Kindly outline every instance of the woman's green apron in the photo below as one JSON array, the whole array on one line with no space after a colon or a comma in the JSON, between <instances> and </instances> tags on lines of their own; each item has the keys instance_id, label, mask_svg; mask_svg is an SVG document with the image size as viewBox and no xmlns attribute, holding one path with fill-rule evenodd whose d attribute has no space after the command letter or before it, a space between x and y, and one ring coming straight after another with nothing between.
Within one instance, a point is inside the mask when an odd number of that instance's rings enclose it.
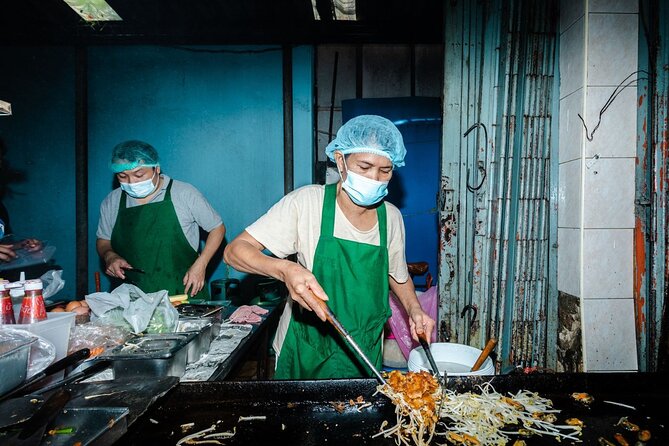
<instances>
[{"instance_id":1,"label":"woman's green apron","mask_svg":"<svg viewBox=\"0 0 669 446\"><path fill-rule=\"evenodd\" d=\"M171 199L171 189L173 182L169 181L164 200L126 208L126 194L122 193L117 218L112 233L111 242L113 250L135 267L144 270L145 274L126 270L126 282L134 284L147 293L163 290L167 290L169 295L184 294L183 278L188 270L198 257L198 253L190 245L183 232ZM198 299L210 299L206 282L204 288L193 298Z\"/></svg>"},{"instance_id":2,"label":"woman's green apron","mask_svg":"<svg viewBox=\"0 0 669 446\"><path fill-rule=\"evenodd\" d=\"M376 246L335 238L333 234L337 184L326 185L320 236L315 253L313 273L329 297L328 305L341 323L348 331L378 370L382 365L382 334L384 324L390 316L386 214L385 203L377 207L377 211L380 245ZM313 312L309 312L294 304L292 316L280 354L275 377L279 379L309 379L351 377L370 377L372 373L336 330L329 324L318 319Z\"/></svg>"}]
</instances>

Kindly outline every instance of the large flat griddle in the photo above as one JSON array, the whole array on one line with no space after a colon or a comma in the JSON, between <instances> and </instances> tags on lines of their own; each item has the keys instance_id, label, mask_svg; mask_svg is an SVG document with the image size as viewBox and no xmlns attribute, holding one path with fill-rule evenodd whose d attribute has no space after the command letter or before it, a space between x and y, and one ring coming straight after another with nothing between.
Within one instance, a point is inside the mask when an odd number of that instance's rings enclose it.
<instances>
[{"instance_id":1,"label":"large flat griddle","mask_svg":"<svg viewBox=\"0 0 669 446\"><path fill-rule=\"evenodd\" d=\"M373 396L378 382L371 379L296 381L255 381L183 383L158 402L132 426L118 445L174 444L184 436L180 425L195 423L188 433L207 428L219 421L216 431L221 432L236 427L236 435L223 443L233 445L289 444L294 445L332 445L395 444L392 439L372 438L384 420L395 423L394 406L382 395ZM619 430L613 427L622 416L650 431L654 437L647 445L669 445L667 406L669 402L667 376L660 374L535 374L475 378L449 379L449 388L463 392L477 389L476 385L491 380L497 392L504 393L525 389L539 392L542 396L552 398L555 408L561 409L560 421L573 416L579 418L586 424L580 445L598 445L598 437L604 437L613 442L613 435ZM332 403L344 402L361 396L373 405L361 411L349 404L341 414ZM596 399L589 407L570 399L571 392L587 392ZM559 442L544 437L526 438L527 445L558 445L573 444L568 441ZM265 416L267 420L239 421L240 416ZM635 407L636 411L617 404L605 403L606 400ZM632 445L634 436L625 434Z\"/></svg>"}]
</instances>

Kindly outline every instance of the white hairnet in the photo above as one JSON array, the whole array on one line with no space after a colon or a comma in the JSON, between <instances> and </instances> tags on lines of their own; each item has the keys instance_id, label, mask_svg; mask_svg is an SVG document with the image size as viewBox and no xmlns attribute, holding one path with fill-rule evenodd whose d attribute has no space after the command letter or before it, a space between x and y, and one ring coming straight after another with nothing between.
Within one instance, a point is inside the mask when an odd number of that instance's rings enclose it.
<instances>
[{"instance_id":1,"label":"white hairnet","mask_svg":"<svg viewBox=\"0 0 669 446\"><path fill-rule=\"evenodd\" d=\"M392 161L394 168L403 166L406 152L401 133L391 121L383 117L375 115L361 115L347 121L338 131L335 139L330 142L325 150L327 156L334 162L334 151L340 151L345 155L352 153L371 153L384 156Z\"/></svg>"}]
</instances>

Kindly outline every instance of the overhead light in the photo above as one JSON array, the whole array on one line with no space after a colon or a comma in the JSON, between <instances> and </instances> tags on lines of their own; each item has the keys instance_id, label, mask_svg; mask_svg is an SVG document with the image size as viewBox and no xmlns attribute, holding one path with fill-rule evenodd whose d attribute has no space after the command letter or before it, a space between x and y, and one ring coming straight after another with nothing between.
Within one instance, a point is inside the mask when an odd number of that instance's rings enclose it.
<instances>
[{"instance_id":1,"label":"overhead light","mask_svg":"<svg viewBox=\"0 0 669 446\"><path fill-rule=\"evenodd\" d=\"M333 0L335 16L336 20L357 20L356 15L356 0Z\"/></svg>"},{"instance_id":2,"label":"overhead light","mask_svg":"<svg viewBox=\"0 0 669 446\"><path fill-rule=\"evenodd\" d=\"M105 0L62 0L67 4L78 14L85 20L90 22L107 21L121 21L122 19Z\"/></svg>"},{"instance_id":3,"label":"overhead light","mask_svg":"<svg viewBox=\"0 0 669 446\"><path fill-rule=\"evenodd\" d=\"M0 116L7 116L12 115L11 104L8 102L0 100Z\"/></svg>"},{"instance_id":4,"label":"overhead light","mask_svg":"<svg viewBox=\"0 0 669 446\"><path fill-rule=\"evenodd\" d=\"M321 11L325 10L328 16L323 19L326 20L332 20L353 21L357 20L356 11L356 0L311 0L314 17L315 20L322 20L321 13L319 13L319 3Z\"/></svg>"}]
</instances>

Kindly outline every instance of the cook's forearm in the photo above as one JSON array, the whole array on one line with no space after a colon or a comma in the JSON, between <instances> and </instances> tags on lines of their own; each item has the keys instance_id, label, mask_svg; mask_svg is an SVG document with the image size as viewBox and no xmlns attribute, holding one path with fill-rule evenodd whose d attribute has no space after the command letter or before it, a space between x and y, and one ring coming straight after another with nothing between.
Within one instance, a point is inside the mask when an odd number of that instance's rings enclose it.
<instances>
[{"instance_id":1,"label":"cook's forearm","mask_svg":"<svg viewBox=\"0 0 669 446\"><path fill-rule=\"evenodd\" d=\"M263 275L272 277L283 281L285 276L285 270L288 265L293 265L293 262L268 256L262 252L263 246L261 245L247 233L243 233L230 243L226 248L224 252L224 259L226 263L241 272Z\"/></svg>"},{"instance_id":2,"label":"cook's forearm","mask_svg":"<svg viewBox=\"0 0 669 446\"><path fill-rule=\"evenodd\" d=\"M389 275L389 283L391 289L407 312L410 316L412 310L417 306L421 308L417 298L414 285L411 279L408 280L404 283L399 283Z\"/></svg>"},{"instance_id":3,"label":"cook's forearm","mask_svg":"<svg viewBox=\"0 0 669 446\"><path fill-rule=\"evenodd\" d=\"M99 255L102 260L107 264L108 260L111 256L117 256L118 254L114 252L112 245L110 240L102 239L98 238L96 241L96 248Z\"/></svg>"},{"instance_id":4,"label":"cook's forearm","mask_svg":"<svg viewBox=\"0 0 669 446\"><path fill-rule=\"evenodd\" d=\"M222 223L221 225L217 227L210 231L205 242L205 246L199 256L199 260L203 262L207 266L213 256L221 245L225 235L225 227Z\"/></svg>"}]
</instances>

